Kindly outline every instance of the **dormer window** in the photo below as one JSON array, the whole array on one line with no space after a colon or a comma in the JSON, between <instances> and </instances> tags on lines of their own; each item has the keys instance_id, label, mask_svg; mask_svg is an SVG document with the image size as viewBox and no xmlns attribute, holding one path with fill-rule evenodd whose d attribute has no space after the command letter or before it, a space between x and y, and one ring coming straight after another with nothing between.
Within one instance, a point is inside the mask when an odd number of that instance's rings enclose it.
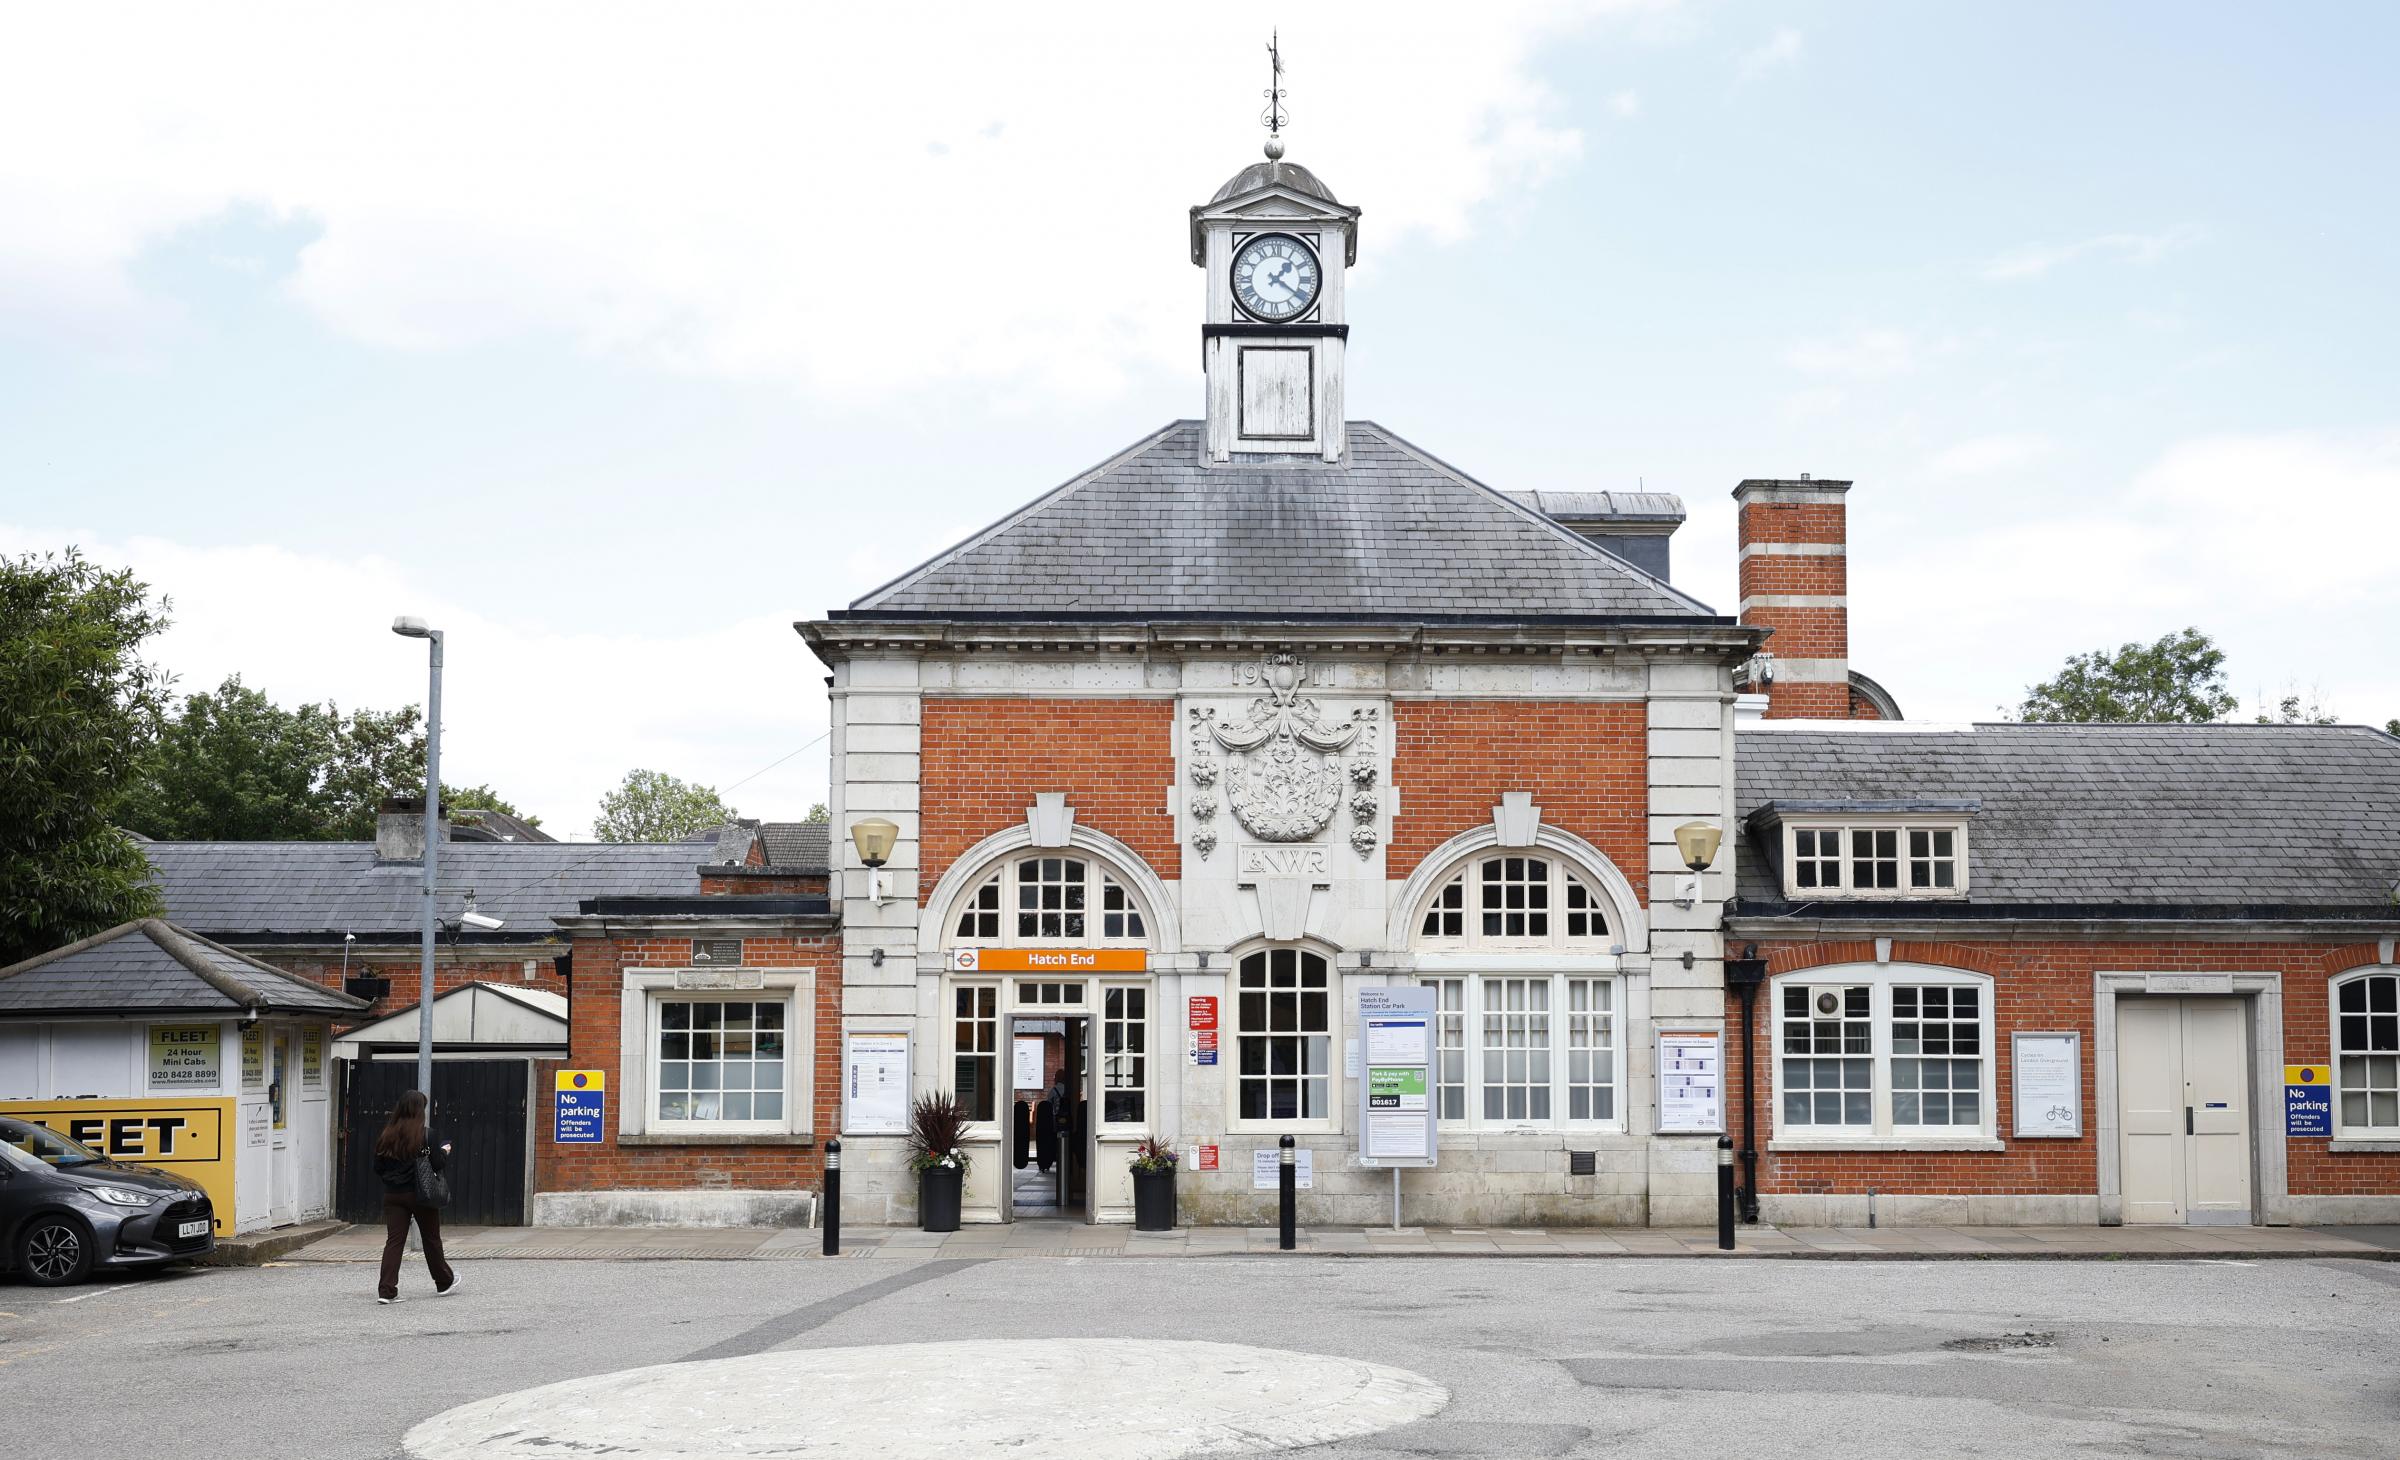
<instances>
[{"instance_id":1,"label":"dormer window","mask_svg":"<svg viewBox=\"0 0 2400 1460\"><path fill-rule=\"evenodd\" d=\"M1964 897L1967 887L1967 830L1962 820L1943 823L1893 818L1837 822L1787 819L1782 823L1785 894L1798 900L1837 897L1929 898Z\"/></svg>"}]
</instances>

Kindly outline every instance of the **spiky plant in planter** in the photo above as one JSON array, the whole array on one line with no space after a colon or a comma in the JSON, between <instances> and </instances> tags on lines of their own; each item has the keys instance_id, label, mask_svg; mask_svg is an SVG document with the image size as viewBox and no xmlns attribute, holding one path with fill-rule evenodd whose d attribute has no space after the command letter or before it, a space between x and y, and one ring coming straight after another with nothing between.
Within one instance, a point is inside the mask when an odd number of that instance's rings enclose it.
<instances>
[{"instance_id":1,"label":"spiky plant in planter","mask_svg":"<svg viewBox=\"0 0 2400 1460\"><path fill-rule=\"evenodd\" d=\"M1176 1224L1175 1201L1175 1178L1180 1157L1173 1147L1154 1135L1138 1143L1129 1160L1134 1188L1137 1230L1150 1231L1172 1230Z\"/></svg>"},{"instance_id":2,"label":"spiky plant in planter","mask_svg":"<svg viewBox=\"0 0 2400 1460\"><path fill-rule=\"evenodd\" d=\"M941 1232L958 1231L963 1201L963 1182L970 1160L963 1146L970 1113L952 1093L944 1091L921 1096L912 1105L909 1132L909 1166L918 1173L920 1222L923 1230Z\"/></svg>"}]
</instances>

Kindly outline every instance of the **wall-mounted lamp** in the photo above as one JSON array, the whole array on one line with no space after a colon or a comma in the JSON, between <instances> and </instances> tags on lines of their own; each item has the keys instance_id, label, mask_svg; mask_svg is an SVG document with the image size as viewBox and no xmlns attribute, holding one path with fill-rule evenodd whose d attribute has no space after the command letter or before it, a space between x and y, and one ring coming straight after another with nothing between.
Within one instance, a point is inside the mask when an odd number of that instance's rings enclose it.
<instances>
[{"instance_id":1,"label":"wall-mounted lamp","mask_svg":"<svg viewBox=\"0 0 2400 1460\"><path fill-rule=\"evenodd\" d=\"M1687 911L1695 906L1701 894L1701 875L1713 863L1721 843L1722 829L1704 822L1690 822L1676 828L1674 835L1680 856L1692 874L1679 882L1676 906Z\"/></svg>"},{"instance_id":2,"label":"wall-mounted lamp","mask_svg":"<svg viewBox=\"0 0 2400 1460\"><path fill-rule=\"evenodd\" d=\"M886 899L882 869L888 861L897 841L900 828L890 820L878 817L869 817L856 822L851 827L851 838L860 860L870 871L869 897L879 907Z\"/></svg>"}]
</instances>

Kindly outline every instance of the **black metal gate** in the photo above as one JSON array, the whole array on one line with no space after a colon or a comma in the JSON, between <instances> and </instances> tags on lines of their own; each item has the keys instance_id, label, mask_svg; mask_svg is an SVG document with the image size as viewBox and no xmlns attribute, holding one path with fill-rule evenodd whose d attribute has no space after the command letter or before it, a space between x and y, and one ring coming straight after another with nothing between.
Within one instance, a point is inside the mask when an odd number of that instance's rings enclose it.
<instances>
[{"instance_id":1,"label":"black metal gate","mask_svg":"<svg viewBox=\"0 0 2400 1460\"><path fill-rule=\"evenodd\" d=\"M524 1060L444 1060L436 1063L432 1136L454 1146L446 1169L453 1195L442 1215L447 1223L474 1225L525 1225L528 1184L527 1110L530 1064ZM344 1084L342 1137L337 1188L337 1215L349 1222L380 1223L384 1188L373 1170L373 1145L400 1094L416 1085L413 1059L350 1061Z\"/></svg>"}]
</instances>

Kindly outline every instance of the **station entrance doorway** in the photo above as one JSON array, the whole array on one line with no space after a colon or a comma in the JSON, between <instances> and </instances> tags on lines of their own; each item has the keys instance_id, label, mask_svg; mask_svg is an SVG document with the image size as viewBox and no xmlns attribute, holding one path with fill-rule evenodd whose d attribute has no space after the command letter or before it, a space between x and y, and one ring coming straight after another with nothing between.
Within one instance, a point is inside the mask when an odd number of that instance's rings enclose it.
<instances>
[{"instance_id":1,"label":"station entrance doorway","mask_svg":"<svg viewBox=\"0 0 2400 1460\"><path fill-rule=\"evenodd\" d=\"M1089 1223L1095 1220L1093 1169L1097 1147L1092 1072L1092 1017L1086 1014L1012 1014L1007 1017L1006 1052L1010 1099L1004 1126L1001 1214L1004 1221L1051 1220Z\"/></svg>"}]
</instances>

